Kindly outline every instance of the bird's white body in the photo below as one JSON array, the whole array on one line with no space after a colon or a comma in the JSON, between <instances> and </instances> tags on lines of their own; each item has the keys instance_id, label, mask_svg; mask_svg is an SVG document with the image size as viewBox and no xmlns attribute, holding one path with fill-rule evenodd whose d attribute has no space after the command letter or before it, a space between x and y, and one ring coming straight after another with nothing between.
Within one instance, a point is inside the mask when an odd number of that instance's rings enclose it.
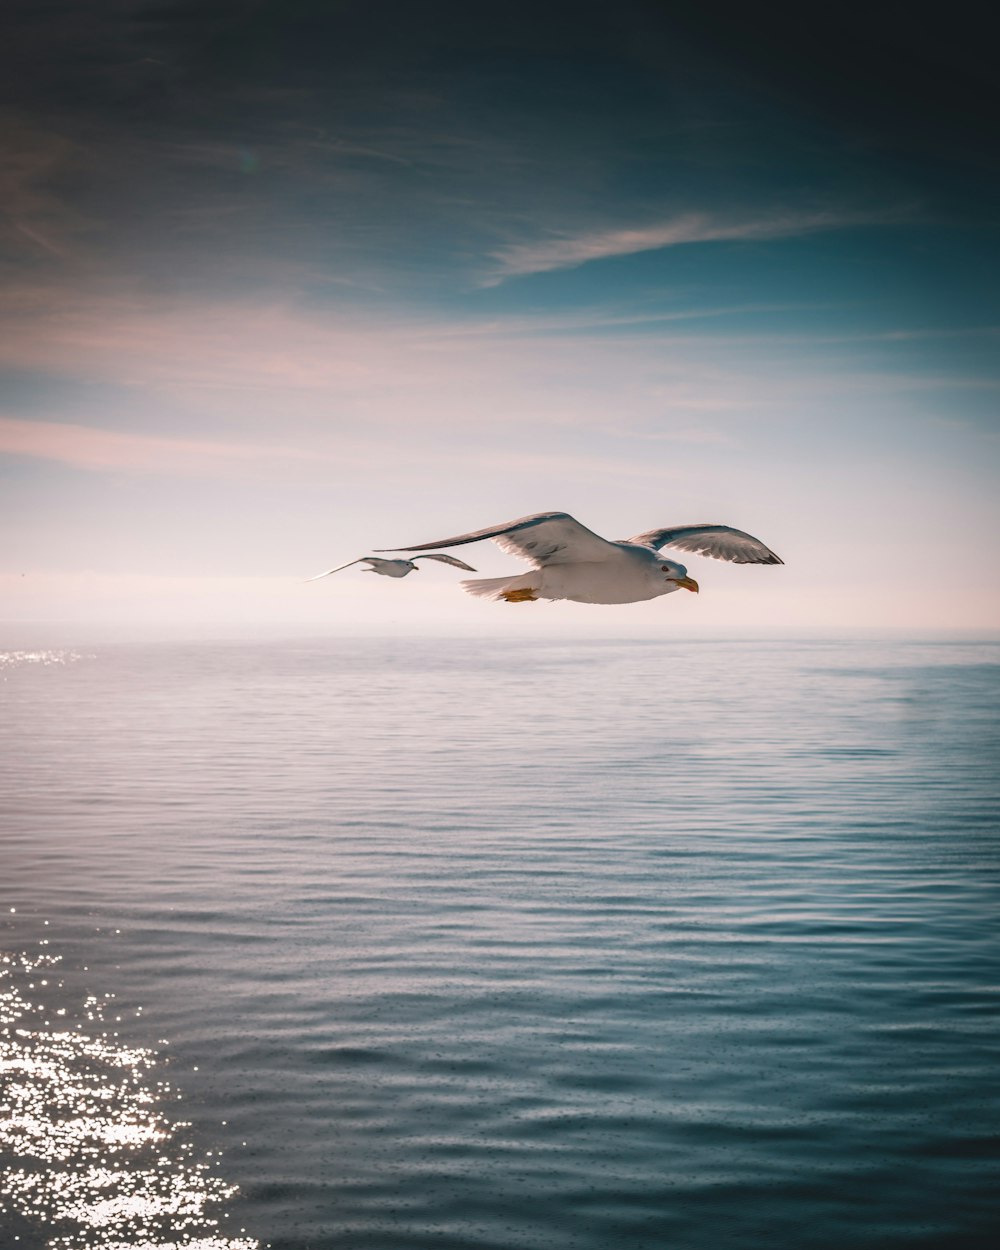
<instances>
[{"instance_id":1,"label":"bird's white body","mask_svg":"<svg viewBox=\"0 0 1000 1250\"><path fill-rule=\"evenodd\" d=\"M621 541L607 541L564 512L540 513L499 526L425 544L396 549L409 552L466 544L489 539L533 565L533 570L520 576L467 580L461 584L473 596L512 602L526 602L541 599L597 604L622 604L653 599L682 588L697 592L699 584L687 575L687 568L661 555L659 548L669 546L736 563L779 564L783 562L759 540L741 530L715 523L680 526L649 531Z\"/></svg>"},{"instance_id":2,"label":"bird's white body","mask_svg":"<svg viewBox=\"0 0 1000 1250\"><path fill-rule=\"evenodd\" d=\"M377 562L372 561L372 566L364 571L396 578L406 577L410 572L417 570L417 566L411 561L406 559L384 559Z\"/></svg>"},{"instance_id":3,"label":"bird's white body","mask_svg":"<svg viewBox=\"0 0 1000 1250\"><path fill-rule=\"evenodd\" d=\"M618 549L618 558L604 562L577 562L566 564L547 564L521 576L463 581L462 585L470 594L491 599L507 598L509 594L520 590L533 592L533 598L599 604L621 604L648 600L677 591L688 573L684 566L663 559L654 552L628 544L611 544Z\"/></svg>"}]
</instances>

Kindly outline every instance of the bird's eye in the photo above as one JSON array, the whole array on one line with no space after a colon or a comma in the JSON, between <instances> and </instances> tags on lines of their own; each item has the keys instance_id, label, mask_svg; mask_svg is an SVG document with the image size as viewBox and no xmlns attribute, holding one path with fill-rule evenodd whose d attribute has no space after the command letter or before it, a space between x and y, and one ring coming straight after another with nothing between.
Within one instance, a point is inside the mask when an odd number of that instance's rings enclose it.
<instances>
[{"instance_id":1,"label":"bird's eye","mask_svg":"<svg viewBox=\"0 0 1000 1250\"><path fill-rule=\"evenodd\" d=\"M664 565L662 566L661 567L661 571L666 572L670 572L670 566L668 565Z\"/></svg>"}]
</instances>

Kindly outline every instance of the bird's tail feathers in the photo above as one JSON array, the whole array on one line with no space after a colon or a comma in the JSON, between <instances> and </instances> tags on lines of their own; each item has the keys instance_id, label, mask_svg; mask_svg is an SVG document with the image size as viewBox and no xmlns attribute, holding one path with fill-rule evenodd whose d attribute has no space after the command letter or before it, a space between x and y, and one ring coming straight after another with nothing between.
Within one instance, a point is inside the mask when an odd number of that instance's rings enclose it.
<instances>
[{"instance_id":1,"label":"bird's tail feathers","mask_svg":"<svg viewBox=\"0 0 1000 1250\"><path fill-rule=\"evenodd\" d=\"M475 579L462 580L460 584L465 591L472 596L494 600L499 600L511 579L507 576L497 578Z\"/></svg>"},{"instance_id":2,"label":"bird's tail feathers","mask_svg":"<svg viewBox=\"0 0 1000 1250\"><path fill-rule=\"evenodd\" d=\"M463 589L470 595L495 601L499 601L507 591L529 588L533 575L528 574L514 577L507 576L481 579L467 579L459 582Z\"/></svg>"}]
</instances>

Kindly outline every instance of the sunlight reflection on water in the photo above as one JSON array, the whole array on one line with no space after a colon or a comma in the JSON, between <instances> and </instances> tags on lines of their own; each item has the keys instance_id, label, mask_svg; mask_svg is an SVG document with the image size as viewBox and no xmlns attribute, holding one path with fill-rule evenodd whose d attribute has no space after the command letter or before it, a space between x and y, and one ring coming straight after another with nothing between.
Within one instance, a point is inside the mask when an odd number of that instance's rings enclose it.
<instances>
[{"instance_id":1,"label":"sunlight reflection on water","mask_svg":"<svg viewBox=\"0 0 1000 1250\"><path fill-rule=\"evenodd\" d=\"M212 1165L196 1159L196 1149L183 1135L189 1124L166 1115L162 1107L181 1097L168 1080L155 1078L162 1061L152 1049L126 1045L107 1024L113 996L90 996L75 1010L59 976L59 955L22 952L0 954L0 1074L3 1078L3 1101L0 1105L0 1151L18 1162L0 1180L0 1213L48 1226L51 1235L44 1245L53 1250L258 1250L258 1240L218 1234L220 1220L209 1215L209 1207L233 1197L238 1189L212 1173Z\"/></svg>"},{"instance_id":2,"label":"sunlight reflection on water","mask_svg":"<svg viewBox=\"0 0 1000 1250\"><path fill-rule=\"evenodd\" d=\"M42 649L32 650L0 650L0 680L6 680L5 672L27 665L56 666L65 666L77 663L85 659L94 659L94 655L88 655L74 650L60 649L56 650Z\"/></svg>"}]
</instances>

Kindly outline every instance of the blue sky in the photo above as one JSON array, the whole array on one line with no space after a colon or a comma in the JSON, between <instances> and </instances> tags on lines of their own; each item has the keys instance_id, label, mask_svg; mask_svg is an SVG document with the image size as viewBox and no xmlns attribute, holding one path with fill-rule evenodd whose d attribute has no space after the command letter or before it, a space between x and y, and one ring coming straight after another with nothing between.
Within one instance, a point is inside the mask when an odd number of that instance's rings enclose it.
<instances>
[{"instance_id":1,"label":"blue sky","mask_svg":"<svg viewBox=\"0 0 1000 1250\"><path fill-rule=\"evenodd\" d=\"M4 151L0 316L0 579L5 619L198 627L249 621L339 632L630 632L876 628L995 630L1000 622L997 564L997 162L988 123L995 90L984 37L956 11L934 30L900 25L890 7L802 15L794 6L615 4L131 3L12 3L6 10L0 113ZM610 538L670 523L716 520L755 532L787 560L779 570L689 562L703 593L622 608L490 605L463 596L450 569L426 569L399 583L353 571L306 587L300 578L380 547L416 542L549 509L565 509ZM489 575L510 569L512 560L485 544L471 561Z\"/></svg>"}]
</instances>

